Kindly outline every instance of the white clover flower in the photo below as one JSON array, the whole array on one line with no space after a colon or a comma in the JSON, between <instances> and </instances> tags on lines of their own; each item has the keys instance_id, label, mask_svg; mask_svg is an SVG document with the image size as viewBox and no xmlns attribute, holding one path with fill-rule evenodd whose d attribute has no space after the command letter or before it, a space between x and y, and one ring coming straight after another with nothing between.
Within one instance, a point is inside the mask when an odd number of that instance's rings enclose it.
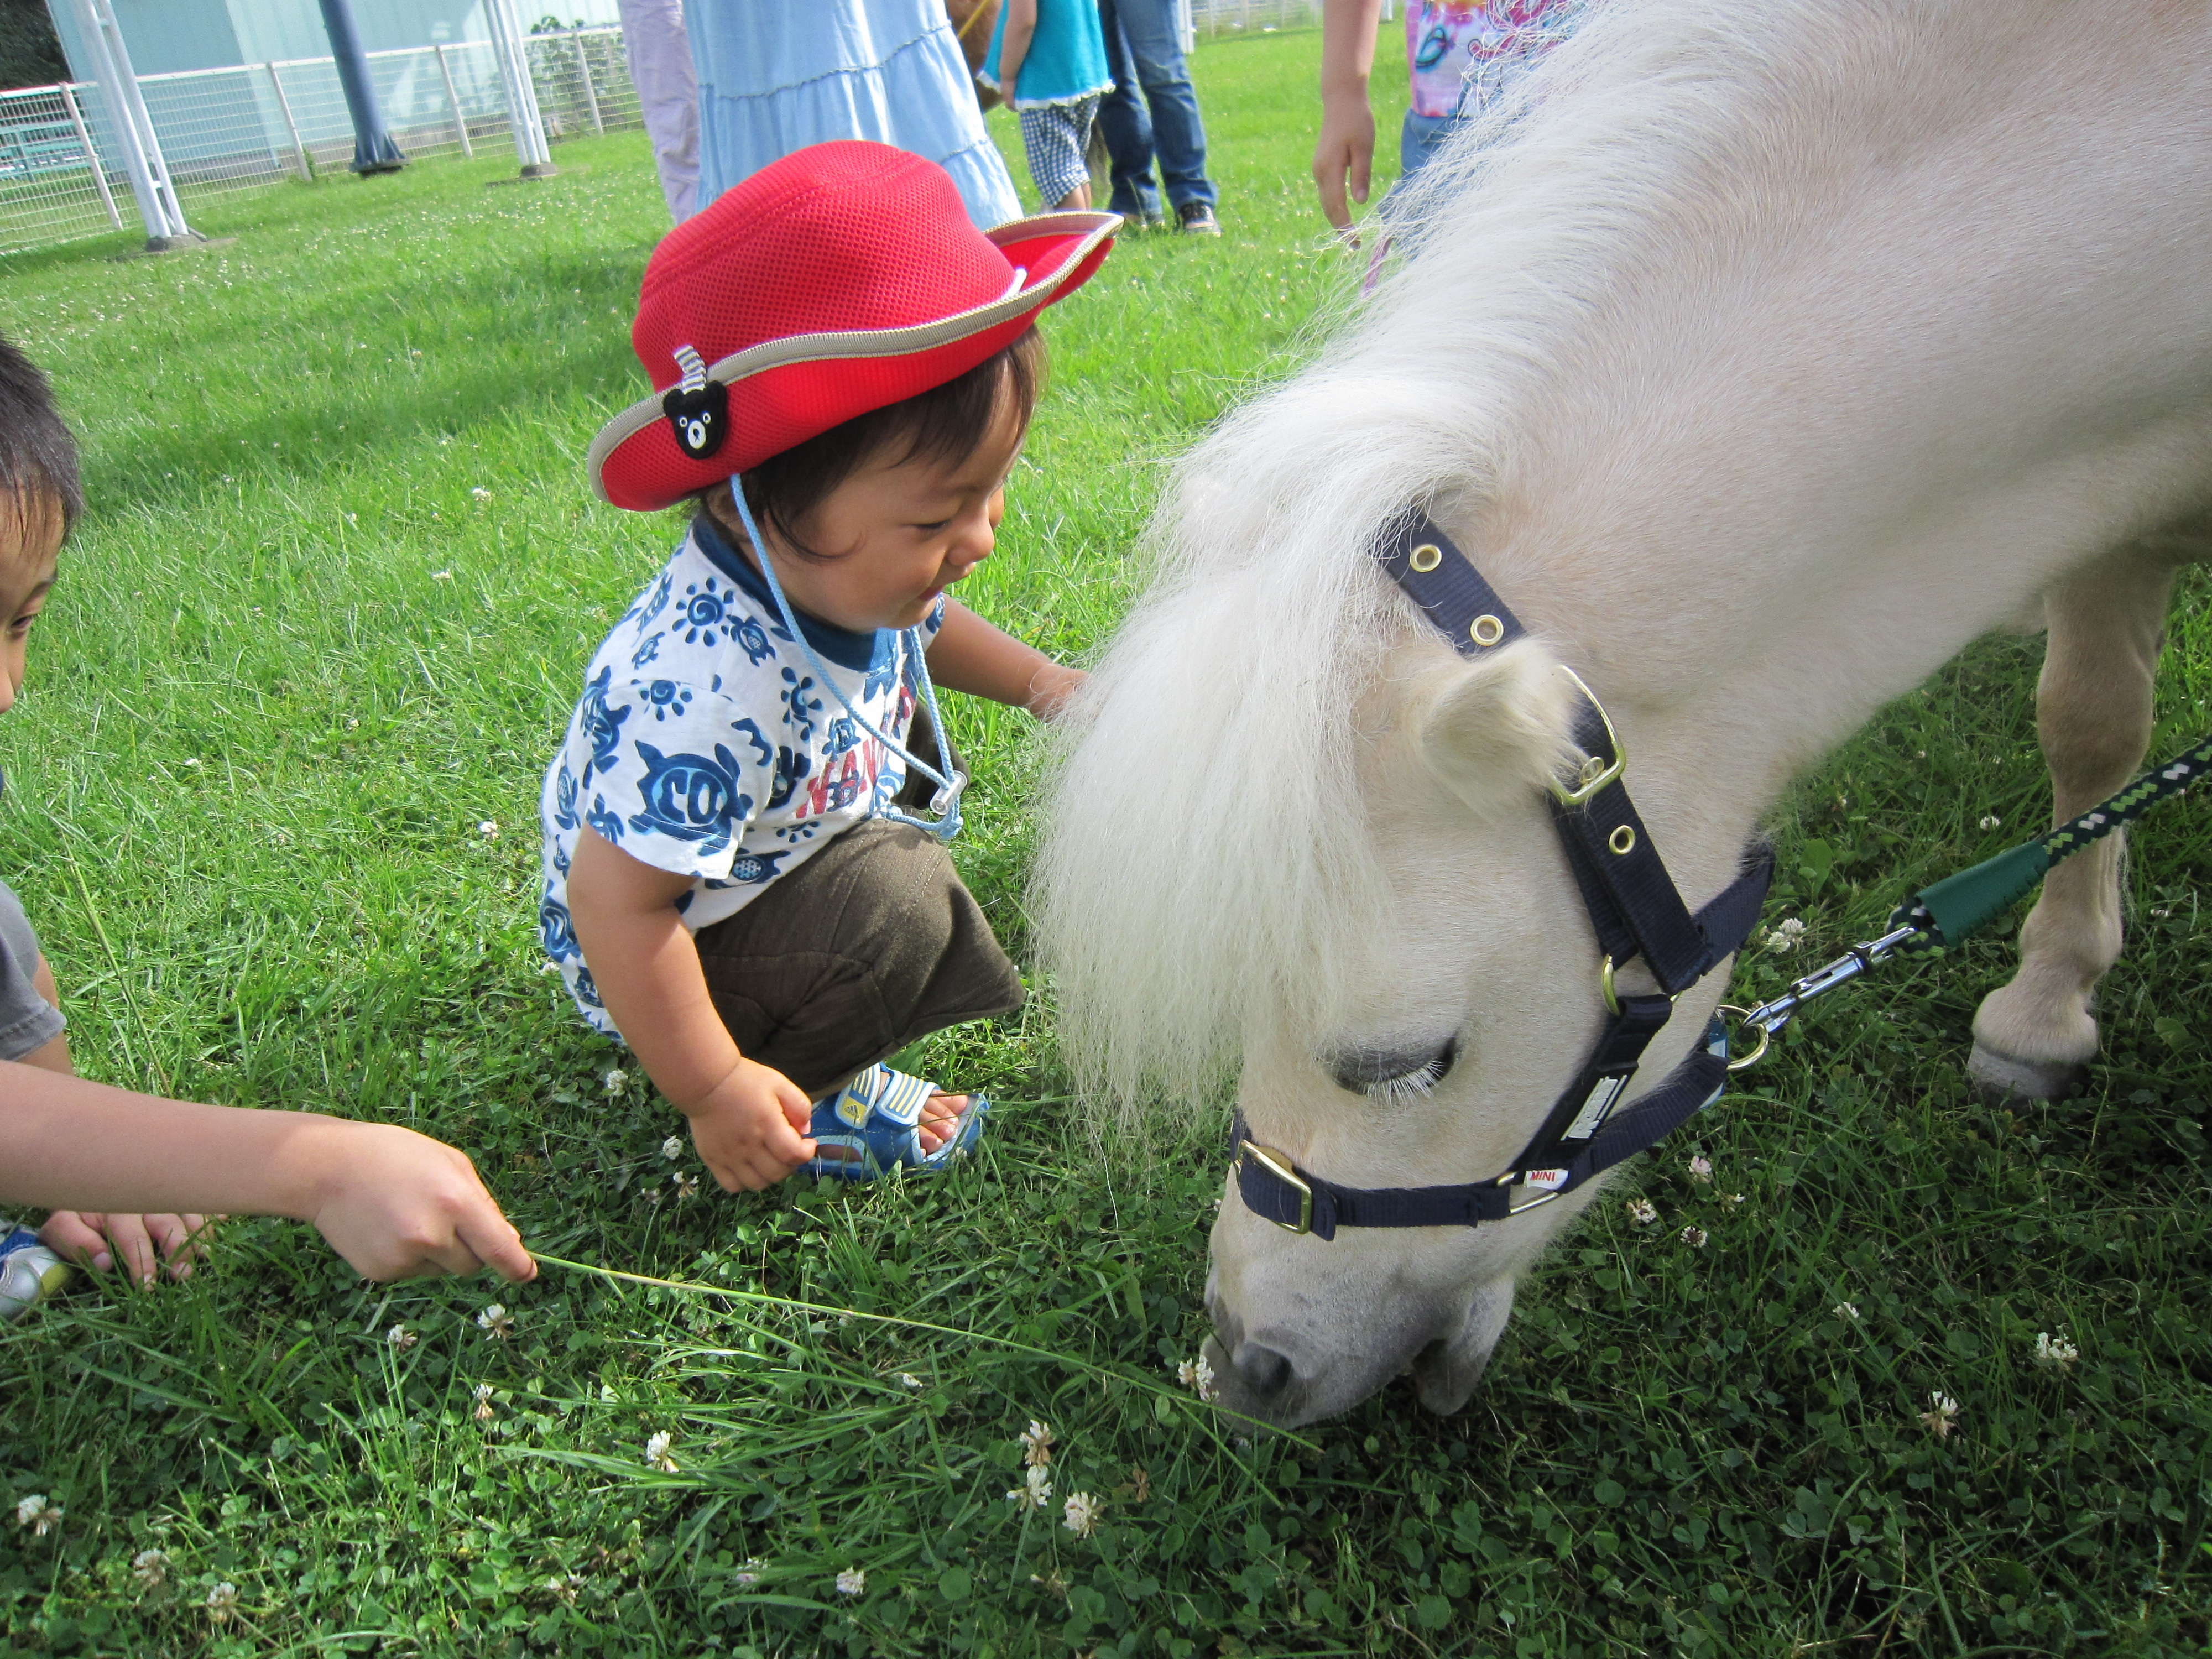
<instances>
[{"instance_id":1,"label":"white clover flower","mask_svg":"<svg viewBox=\"0 0 2212 1659\"><path fill-rule=\"evenodd\" d=\"M2079 1347L2069 1340L2063 1331L2054 1336L2048 1333L2038 1333L2033 1358L2038 1365L2063 1371L2069 1370L2080 1357Z\"/></svg>"},{"instance_id":2,"label":"white clover flower","mask_svg":"<svg viewBox=\"0 0 2212 1659\"><path fill-rule=\"evenodd\" d=\"M1939 1389L1930 1392L1930 1410L1919 1414L1919 1419L1939 1438L1947 1438L1954 1430L1960 1409L1957 1401Z\"/></svg>"},{"instance_id":3,"label":"white clover flower","mask_svg":"<svg viewBox=\"0 0 2212 1659\"><path fill-rule=\"evenodd\" d=\"M486 1307L477 1317L476 1323L493 1340L507 1340L512 1336L514 1326L514 1317L501 1304L495 1303Z\"/></svg>"},{"instance_id":4,"label":"white clover flower","mask_svg":"<svg viewBox=\"0 0 2212 1659\"><path fill-rule=\"evenodd\" d=\"M1090 1536L1095 1529L1103 1504L1088 1492L1078 1492L1069 1496L1065 1501L1063 1527L1079 1536Z\"/></svg>"},{"instance_id":5,"label":"white clover flower","mask_svg":"<svg viewBox=\"0 0 2212 1659\"><path fill-rule=\"evenodd\" d=\"M1728 1206L1732 1208L1741 1206L1746 1200L1745 1195L1740 1193L1727 1194L1723 1201Z\"/></svg>"},{"instance_id":6,"label":"white clover flower","mask_svg":"<svg viewBox=\"0 0 2212 1659\"><path fill-rule=\"evenodd\" d=\"M660 1147L660 1152L664 1159L673 1161L684 1156L686 1144L681 1136L671 1135L665 1139Z\"/></svg>"},{"instance_id":7,"label":"white clover flower","mask_svg":"<svg viewBox=\"0 0 2212 1659\"><path fill-rule=\"evenodd\" d=\"M471 495L472 499L480 502L489 501L492 498L492 494L489 489L481 486L471 487Z\"/></svg>"},{"instance_id":8,"label":"white clover flower","mask_svg":"<svg viewBox=\"0 0 2212 1659\"><path fill-rule=\"evenodd\" d=\"M1979 820L1978 828L1984 831L1994 830L2001 827L2001 819L1995 815L1986 815Z\"/></svg>"},{"instance_id":9,"label":"white clover flower","mask_svg":"<svg viewBox=\"0 0 2212 1659\"><path fill-rule=\"evenodd\" d=\"M864 1570L849 1568L838 1572L835 1583L836 1593L842 1596L857 1596L864 1593L866 1585L866 1574Z\"/></svg>"},{"instance_id":10,"label":"white clover flower","mask_svg":"<svg viewBox=\"0 0 2212 1659\"><path fill-rule=\"evenodd\" d=\"M474 1415L477 1421L489 1421L495 1416L495 1408L492 1402L494 1386L486 1382L478 1384L474 1392L476 1405Z\"/></svg>"},{"instance_id":11,"label":"white clover flower","mask_svg":"<svg viewBox=\"0 0 2212 1659\"><path fill-rule=\"evenodd\" d=\"M217 1624L226 1624L237 1616L239 1593L234 1584L224 1581L216 1584L210 1589L204 1603L212 1620Z\"/></svg>"},{"instance_id":12,"label":"white clover flower","mask_svg":"<svg viewBox=\"0 0 2212 1659\"><path fill-rule=\"evenodd\" d=\"M17 1526L29 1528L36 1537L44 1537L58 1526L65 1513L60 1506L51 1504L46 1494L31 1494L20 1500L15 1510Z\"/></svg>"},{"instance_id":13,"label":"white clover flower","mask_svg":"<svg viewBox=\"0 0 2212 1659\"><path fill-rule=\"evenodd\" d=\"M1784 919L1778 925L1778 931L1785 936L1795 938L1805 933L1806 925L1802 918L1793 916Z\"/></svg>"},{"instance_id":14,"label":"white clover flower","mask_svg":"<svg viewBox=\"0 0 2212 1659\"><path fill-rule=\"evenodd\" d=\"M699 1186L698 1178L682 1171L672 1173L670 1178L679 1200L688 1200L696 1195Z\"/></svg>"},{"instance_id":15,"label":"white clover flower","mask_svg":"<svg viewBox=\"0 0 2212 1659\"><path fill-rule=\"evenodd\" d=\"M183 760L182 764L185 769L198 769L201 765L201 761L197 757L187 757Z\"/></svg>"},{"instance_id":16,"label":"white clover flower","mask_svg":"<svg viewBox=\"0 0 2212 1659\"><path fill-rule=\"evenodd\" d=\"M170 1560L163 1551L150 1547L137 1553L131 1562L132 1577L143 1589L150 1590L160 1589L166 1582Z\"/></svg>"},{"instance_id":17,"label":"white clover flower","mask_svg":"<svg viewBox=\"0 0 2212 1659\"><path fill-rule=\"evenodd\" d=\"M738 1588L748 1589L757 1586L761 1581L761 1570L763 1564L757 1558L749 1558L733 1576L733 1580Z\"/></svg>"},{"instance_id":18,"label":"white clover flower","mask_svg":"<svg viewBox=\"0 0 2212 1659\"><path fill-rule=\"evenodd\" d=\"M403 1323L396 1323L386 1331L386 1339L388 1345L397 1352L404 1352L415 1346L419 1339L416 1334L411 1331Z\"/></svg>"},{"instance_id":19,"label":"white clover flower","mask_svg":"<svg viewBox=\"0 0 2212 1659\"><path fill-rule=\"evenodd\" d=\"M1856 1305L1848 1301L1839 1301L1832 1310L1832 1314L1855 1322L1860 1321L1861 1315Z\"/></svg>"},{"instance_id":20,"label":"white clover flower","mask_svg":"<svg viewBox=\"0 0 2212 1659\"><path fill-rule=\"evenodd\" d=\"M431 580L438 581L451 581L454 579L453 572L449 569L431 572Z\"/></svg>"},{"instance_id":21,"label":"white clover flower","mask_svg":"<svg viewBox=\"0 0 2212 1659\"><path fill-rule=\"evenodd\" d=\"M670 1455L673 1435L663 1430L655 1433L648 1438L644 1449L644 1461L647 1466L665 1473L678 1473L678 1465Z\"/></svg>"},{"instance_id":22,"label":"white clover flower","mask_svg":"<svg viewBox=\"0 0 2212 1659\"><path fill-rule=\"evenodd\" d=\"M1680 1236L1680 1242L1692 1248L1703 1248L1707 1243L1709 1234L1704 1230L1692 1225L1684 1227Z\"/></svg>"},{"instance_id":23,"label":"white clover flower","mask_svg":"<svg viewBox=\"0 0 2212 1659\"><path fill-rule=\"evenodd\" d=\"M1041 1468L1049 1464L1055 1437L1049 1427L1041 1420L1031 1419L1027 1429L1019 1437L1024 1450L1024 1463Z\"/></svg>"},{"instance_id":24,"label":"white clover flower","mask_svg":"<svg viewBox=\"0 0 2212 1659\"><path fill-rule=\"evenodd\" d=\"M1656 1206L1642 1198L1628 1200L1626 1207L1628 1217L1632 1224L1639 1227L1651 1225L1659 1218Z\"/></svg>"},{"instance_id":25,"label":"white clover flower","mask_svg":"<svg viewBox=\"0 0 2212 1659\"><path fill-rule=\"evenodd\" d=\"M1692 1182L1700 1184L1710 1184L1713 1176L1713 1166L1709 1158L1701 1153L1692 1156L1687 1165L1687 1173Z\"/></svg>"},{"instance_id":26,"label":"white clover flower","mask_svg":"<svg viewBox=\"0 0 2212 1659\"><path fill-rule=\"evenodd\" d=\"M1009 1490L1006 1494L1006 1500L1019 1504L1026 1504L1039 1510L1045 1509L1053 1490L1047 1469L1041 1466L1031 1465L1026 1469L1024 1486Z\"/></svg>"},{"instance_id":27,"label":"white clover flower","mask_svg":"<svg viewBox=\"0 0 2212 1659\"><path fill-rule=\"evenodd\" d=\"M902 1386L910 1390L918 1391L924 1386L922 1380L918 1376L908 1372L902 1371L895 1374L894 1380Z\"/></svg>"},{"instance_id":28,"label":"white clover flower","mask_svg":"<svg viewBox=\"0 0 2212 1659\"><path fill-rule=\"evenodd\" d=\"M1214 1372L1202 1351L1195 1358L1182 1362L1176 1368L1176 1379L1180 1385L1192 1389L1203 1402L1211 1403L1219 1396Z\"/></svg>"},{"instance_id":29,"label":"white clover flower","mask_svg":"<svg viewBox=\"0 0 2212 1659\"><path fill-rule=\"evenodd\" d=\"M496 840L500 833L500 828L496 821L487 819L478 823L477 829L478 835L486 841Z\"/></svg>"}]
</instances>

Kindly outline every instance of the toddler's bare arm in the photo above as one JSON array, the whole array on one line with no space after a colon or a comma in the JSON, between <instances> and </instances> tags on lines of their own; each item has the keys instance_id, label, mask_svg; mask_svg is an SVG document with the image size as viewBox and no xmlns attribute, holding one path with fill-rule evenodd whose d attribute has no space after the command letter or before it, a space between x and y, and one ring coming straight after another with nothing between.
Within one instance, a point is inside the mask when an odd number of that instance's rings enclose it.
<instances>
[{"instance_id":1,"label":"toddler's bare arm","mask_svg":"<svg viewBox=\"0 0 2212 1659\"><path fill-rule=\"evenodd\" d=\"M1352 222L1346 199L1348 179L1350 200L1364 204L1369 196L1376 127L1368 96L1382 0L1325 0L1321 87L1324 111L1312 167L1324 216L1340 232L1349 232Z\"/></svg>"},{"instance_id":2,"label":"toddler's bare arm","mask_svg":"<svg viewBox=\"0 0 2212 1659\"><path fill-rule=\"evenodd\" d=\"M1057 663L1049 657L1000 630L958 602L947 598L942 626L928 647L929 666L936 681L946 688L978 695L1049 720L1086 678L1082 671Z\"/></svg>"}]
</instances>

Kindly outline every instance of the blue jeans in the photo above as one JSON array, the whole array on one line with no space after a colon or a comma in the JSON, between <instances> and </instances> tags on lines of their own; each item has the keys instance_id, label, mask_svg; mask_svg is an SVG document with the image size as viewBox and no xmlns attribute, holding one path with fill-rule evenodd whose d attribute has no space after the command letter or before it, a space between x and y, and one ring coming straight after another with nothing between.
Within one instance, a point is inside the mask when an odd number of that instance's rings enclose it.
<instances>
[{"instance_id":1,"label":"blue jeans","mask_svg":"<svg viewBox=\"0 0 2212 1659\"><path fill-rule=\"evenodd\" d=\"M1436 150L1456 128L1460 118L1457 115L1441 117L1422 116L1410 107L1406 112L1401 131L1401 183L1412 178L1432 156Z\"/></svg>"},{"instance_id":2,"label":"blue jeans","mask_svg":"<svg viewBox=\"0 0 2212 1659\"><path fill-rule=\"evenodd\" d=\"M1218 194L1205 172L1205 137L1195 94L1176 32L1174 0L1098 0L1109 62L1116 87L1100 106L1099 120L1111 161L1110 211L1154 217L1161 214L1160 193L1152 179L1155 153L1170 205L1178 210L1190 202L1214 205Z\"/></svg>"}]
</instances>

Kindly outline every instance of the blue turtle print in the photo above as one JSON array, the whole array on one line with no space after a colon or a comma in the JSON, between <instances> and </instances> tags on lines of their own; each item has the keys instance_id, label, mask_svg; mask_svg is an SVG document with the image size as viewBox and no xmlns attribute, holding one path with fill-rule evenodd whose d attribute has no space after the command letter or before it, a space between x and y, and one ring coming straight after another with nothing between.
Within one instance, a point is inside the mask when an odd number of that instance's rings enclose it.
<instances>
[{"instance_id":1,"label":"blue turtle print","mask_svg":"<svg viewBox=\"0 0 2212 1659\"><path fill-rule=\"evenodd\" d=\"M589 1007L604 1010L604 1002L597 990L595 981L588 968L579 965L573 983L573 993L577 1000Z\"/></svg>"},{"instance_id":2,"label":"blue turtle print","mask_svg":"<svg viewBox=\"0 0 2212 1659\"><path fill-rule=\"evenodd\" d=\"M540 918L541 936L546 954L556 962L565 961L581 953L580 945L574 932L570 912L565 905L549 893L541 900Z\"/></svg>"},{"instance_id":3,"label":"blue turtle print","mask_svg":"<svg viewBox=\"0 0 2212 1659\"><path fill-rule=\"evenodd\" d=\"M638 787L644 810L629 819L632 830L699 843L702 852L716 852L730 843L732 823L741 823L752 814L752 798L740 792L741 764L729 749L717 744L713 759L693 754L666 755L641 740L633 745L647 770Z\"/></svg>"},{"instance_id":4,"label":"blue turtle print","mask_svg":"<svg viewBox=\"0 0 2212 1659\"><path fill-rule=\"evenodd\" d=\"M672 714L680 716L693 698L693 692L690 687L673 681L656 679L647 684L646 700L656 721L664 721Z\"/></svg>"},{"instance_id":5,"label":"blue turtle print","mask_svg":"<svg viewBox=\"0 0 2212 1659\"><path fill-rule=\"evenodd\" d=\"M775 777L767 811L775 811L789 800L798 784L806 777L811 769L811 758L805 750L795 750L787 746L780 746L776 752Z\"/></svg>"},{"instance_id":6,"label":"blue turtle print","mask_svg":"<svg viewBox=\"0 0 2212 1659\"><path fill-rule=\"evenodd\" d=\"M623 824L618 814L609 809L603 797L594 796L592 810L586 816L585 822L611 844L618 845L623 834Z\"/></svg>"},{"instance_id":7,"label":"blue turtle print","mask_svg":"<svg viewBox=\"0 0 2212 1659\"><path fill-rule=\"evenodd\" d=\"M558 767L556 776L554 823L560 829L574 830L580 822L576 813L577 781L563 761Z\"/></svg>"},{"instance_id":8,"label":"blue turtle print","mask_svg":"<svg viewBox=\"0 0 2212 1659\"><path fill-rule=\"evenodd\" d=\"M732 723L732 732L745 736L756 748L760 766L774 765L776 759L776 750L764 738L755 721L750 718L743 718Z\"/></svg>"},{"instance_id":9,"label":"blue turtle print","mask_svg":"<svg viewBox=\"0 0 2212 1659\"><path fill-rule=\"evenodd\" d=\"M825 758L835 758L859 746L860 736L852 717L841 715L830 720L825 732Z\"/></svg>"},{"instance_id":10,"label":"blue turtle print","mask_svg":"<svg viewBox=\"0 0 2212 1659\"><path fill-rule=\"evenodd\" d=\"M744 652L750 664L757 666L775 654L766 629L758 617L749 613L736 617L727 625L730 636Z\"/></svg>"},{"instance_id":11,"label":"blue turtle print","mask_svg":"<svg viewBox=\"0 0 2212 1659\"><path fill-rule=\"evenodd\" d=\"M647 663L657 660L661 644L666 635L662 633L654 633L647 636L630 658L633 669L642 668Z\"/></svg>"},{"instance_id":12,"label":"blue turtle print","mask_svg":"<svg viewBox=\"0 0 2212 1659\"><path fill-rule=\"evenodd\" d=\"M620 727L632 712L629 708L611 708L607 700L611 678L611 667L605 667L587 686L580 703L578 716L579 727L592 744L593 762L604 769L604 763L614 755L620 738Z\"/></svg>"},{"instance_id":13,"label":"blue turtle print","mask_svg":"<svg viewBox=\"0 0 2212 1659\"><path fill-rule=\"evenodd\" d=\"M823 706L820 698L808 696L815 684L811 676L802 677L790 667L782 669L781 677L785 688L780 696L784 709L783 722L796 727L800 742L811 740L813 731L813 717Z\"/></svg>"},{"instance_id":14,"label":"blue turtle print","mask_svg":"<svg viewBox=\"0 0 2212 1659\"><path fill-rule=\"evenodd\" d=\"M787 850L760 854L747 852L739 854L733 862L729 880L714 884L721 886L767 884L777 876L781 861L790 855Z\"/></svg>"},{"instance_id":15,"label":"blue turtle print","mask_svg":"<svg viewBox=\"0 0 2212 1659\"><path fill-rule=\"evenodd\" d=\"M683 630L685 643L714 647L730 629L726 619L735 599L734 589L718 588L715 578L710 575L703 584L687 584L686 596L671 632Z\"/></svg>"},{"instance_id":16,"label":"blue turtle print","mask_svg":"<svg viewBox=\"0 0 2212 1659\"><path fill-rule=\"evenodd\" d=\"M638 633L642 634L667 606L672 590L672 574L665 569L644 599L622 618L622 622L636 621Z\"/></svg>"}]
</instances>

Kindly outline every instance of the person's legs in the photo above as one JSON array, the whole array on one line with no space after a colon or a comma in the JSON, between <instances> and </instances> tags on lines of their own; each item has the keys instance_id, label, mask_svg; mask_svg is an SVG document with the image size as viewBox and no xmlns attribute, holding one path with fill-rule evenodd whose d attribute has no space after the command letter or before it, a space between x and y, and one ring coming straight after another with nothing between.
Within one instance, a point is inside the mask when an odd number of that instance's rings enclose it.
<instances>
[{"instance_id":1,"label":"person's legs","mask_svg":"<svg viewBox=\"0 0 2212 1659\"><path fill-rule=\"evenodd\" d=\"M1432 117L1421 115L1409 108L1406 112L1401 135L1401 174L1393 189L1406 184L1430 161L1448 136L1455 129L1459 118L1455 116Z\"/></svg>"},{"instance_id":2,"label":"person's legs","mask_svg":"<svg viewBox=\"0 0 2212 1659\"><path fill-rule=\"evenodd\" d=\"M1110 159L1111 192L1107 210L1148 222L1162 217L1161 198L1152 177L1154 136L1128 46L1118 21L1118 0L1099 0L1100 14L1114 89L1105 95L1097 116Z\"/></svg>"},{"instance_id":3,"label":"person's legs","mask_svg":"<svg viewBox=\"0 0 2212 1659\"><path fill-rule=\"evenodd\" d=\"M1090 206L1090 176L1083 153L1097 101L1093 97L1076 104L1019 111L1018 116L1029 167L1043 206L1058 210L1086 209Z\"/></svg>"},{"instance_id":4,"label":"person's legs","mask_svg":"<svg viewBox=\"0 0 2212 1659\"><path fill-rule=\"evenodd\" d=\"M1175 0L1113 0L1128 58L1149 110L1152 141L1170 204L1176 210L1193 203L1216 205L1218 192L1206 174L1206 141L1196 97L1176 31ZM1117 94L1122 86L1121 70L1116 67Z\"/></svg>"},{"instance_id":5,"label":"person's legs","mask_svg":"<svg viewBox=\"0 0 2212 1659\"><path fill-rule=\"evenodd\" d=\"M679 222L696 211L699 167L698 94L694 64L679 0L620 0L620 11L630 75L640 98L642 118L652 141L659 178L672 217Z\"/></svg>"}]
</instances>

